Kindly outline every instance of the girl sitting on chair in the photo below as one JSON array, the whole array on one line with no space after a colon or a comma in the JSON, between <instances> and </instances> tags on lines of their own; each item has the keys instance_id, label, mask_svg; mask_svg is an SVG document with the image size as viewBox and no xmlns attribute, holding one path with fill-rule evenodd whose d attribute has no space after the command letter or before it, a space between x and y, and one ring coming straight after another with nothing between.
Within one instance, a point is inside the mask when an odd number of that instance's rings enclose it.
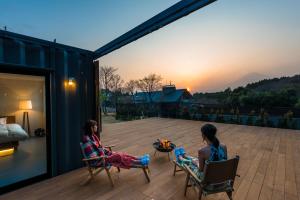
<instances>
[{"instance_id":1,"label":"girl sitting on chair","mask_svg":"<svg viewBox=\"0 0 300 200\"><path fill-rule=\"evenodd\" d=\"M175 149L175 153L177 160L180 164L185 164L191 167L191 168L200 178L204 168L205 161L216 161L227 160L227 149L226 145L220 143L217 137L216 138L217 129L214 125L210 124L206 124L201 127L202 137L203 141L205 141L207 145L199 150L198 153L198 159L194 158L190 156L187 156L183 148L182 147Z\"/></svg>"},{"instance_id":2,"label":"girl sitting on chair","mask_svg":"<svg viewBox=\"0 0 300 200\"><path fill-rule=\"evenodd\" d=\"M202 137L204 142L205 141L207 145L198 151L199 167L200 170L203 171L205 162L206 160L211 161L216 161L227 160L227 148L225 144L221 144L216 136L217 130L217 129L214 125L210 124L206 124L201 127Z\"/></svg>"},{"instance_id":3,"label":"girl sitting on chair","mask_svg":"<svg viewBox=\"0 0 300 200\"><path fill-rule=\"evenodd\" d=\"M117 152L110 151L110 150L102 146L102 144L100 140L96 134L97 132L97 122L93 120L88 120L85 125L84 127L84 131L83 142L84 153L87 158L91 158L101 156L105 156L105 163L113 166L128 169L132 167L137 167L144 166L148 165L150 158L148 154L143 155L145 156L139 157L133 156L125 153ZM102 166L103 164L103 159L99 160L92 161L91 165L94 166Z\"/></svg>"}]
</instances>

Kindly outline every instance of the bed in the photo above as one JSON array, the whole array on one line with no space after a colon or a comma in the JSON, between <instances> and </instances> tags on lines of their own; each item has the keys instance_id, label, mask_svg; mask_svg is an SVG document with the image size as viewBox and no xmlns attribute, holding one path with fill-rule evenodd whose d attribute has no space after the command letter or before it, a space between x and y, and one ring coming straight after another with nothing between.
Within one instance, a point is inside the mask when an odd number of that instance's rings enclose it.
<instances>
[{"instance_id":1,"label":"bed","mask_svg":"<svg viewBox=\"0 0 300 200\"><path fill-rule=\"evenodd\" d=\"M17 150L19 143L19 141L24 140L26 140L29 136L26 132L20 125L16 123L15 116L0 116L0 149L11 148L13 147L16 151Z\"/></svg>"}]
</instances>

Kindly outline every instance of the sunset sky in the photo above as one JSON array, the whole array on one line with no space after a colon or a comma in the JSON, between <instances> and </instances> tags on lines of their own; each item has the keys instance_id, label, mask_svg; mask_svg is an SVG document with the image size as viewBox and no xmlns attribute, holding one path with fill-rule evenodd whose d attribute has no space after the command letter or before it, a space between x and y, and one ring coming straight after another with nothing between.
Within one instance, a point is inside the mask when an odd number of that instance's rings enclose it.
<instances>
[{"instance_id":1,"label":"sunset sky","mask_svg":"<svg viewBox=\"0 0 300 200\"><path fill-rule=\"evenodd\" d=\"M171 81L180 88L190 87L192 92L201 91L217 91L233 85L238 80L250 74L254 77L274 77L299 74L300 70L300 1L294 0L254 0L250 1L242 0L220 0L187 16L110 54L99 59L101 64L116 67L123 80L138 79L150 73L160 74L164 79L164 83ZM57 42L91 50L95 50L163 10L177 2L177 0L123 0L55 1L34 1L0 0L0 27L7 26L9 31L15 32L48 40L56 38Z\"/></svg>"}]
</instances>

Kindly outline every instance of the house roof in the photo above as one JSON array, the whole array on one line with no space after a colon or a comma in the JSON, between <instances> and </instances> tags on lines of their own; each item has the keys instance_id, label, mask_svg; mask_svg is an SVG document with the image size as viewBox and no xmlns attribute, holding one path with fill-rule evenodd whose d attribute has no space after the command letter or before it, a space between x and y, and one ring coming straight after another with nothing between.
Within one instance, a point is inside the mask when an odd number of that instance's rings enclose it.
<instances>
[{"instance_id":1,"label":"house roof","mask_svg":"<svg viewBox=\"0 0 300 200\"><path fill-rule=\"evenodd\" d=\"M135 98L134 96L136 102L150 102L150 98L147 92L139 92L135 94ZM154 91L156 92L151 92L151 97L153 102L157 103L160 102L161 97L161 93L163 92L160 91Z\"/></svg>"},{"instance_id":2,"label":"house roof","mask_svg":"<svg viewBox=\"0 0 300 200\"><path fill-rule=\"evenodd\" d=\"M178 89L171 92L165 93L162 91L157 91L151 92L151 97L153 102L156 103L168 103L179 102L182 96L185 95L191 96L191 94L185 89ZM150 102L150 98L147 92L139 92L135 94L135 101L138 103L148 103Z\"/></svg>"},{"instance_id":3,"label":"house roof","mask_svg":"<svg viewBox=\"0 0 300 200\"><path fill-rule=\"evenodd\" d=\"M161 102L166 103L174 102L175 101L179 101L182 95L184 95L184 92L187 90L185 89L181 89L177 90L171 93L166 95L162 95L162 97Z\"/></svg>"}]
</instances>

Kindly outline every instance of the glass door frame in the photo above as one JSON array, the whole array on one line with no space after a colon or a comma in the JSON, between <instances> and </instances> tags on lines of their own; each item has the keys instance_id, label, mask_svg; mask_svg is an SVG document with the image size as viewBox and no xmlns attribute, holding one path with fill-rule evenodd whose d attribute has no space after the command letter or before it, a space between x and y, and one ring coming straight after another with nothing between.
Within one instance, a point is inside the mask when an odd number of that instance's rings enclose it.
<instances>
[{"instance_id":1,"label":"glass door frame","mask_svg":"<svg viewBox=\"0 0 300 200\"><path fill-rule=\"evenodd\" d=\"M41 181L51 177L52 175L52 168L51 145L52 141L51 140L52 136L51 127L51 86L50 88L51 83L50 81L51 73L53 73L53 70L49 69L37 68L33 68L26 66L10 64L4 64L0 63L0 73L5 73L17 75L25 75L40 76L45 78L45 94L46 128L46 144L47 168L46 173L37 176L24 180L8 185L0 188L0 195L10 191L12 191L25 186Z\"/></svg>"}]
</instances>

